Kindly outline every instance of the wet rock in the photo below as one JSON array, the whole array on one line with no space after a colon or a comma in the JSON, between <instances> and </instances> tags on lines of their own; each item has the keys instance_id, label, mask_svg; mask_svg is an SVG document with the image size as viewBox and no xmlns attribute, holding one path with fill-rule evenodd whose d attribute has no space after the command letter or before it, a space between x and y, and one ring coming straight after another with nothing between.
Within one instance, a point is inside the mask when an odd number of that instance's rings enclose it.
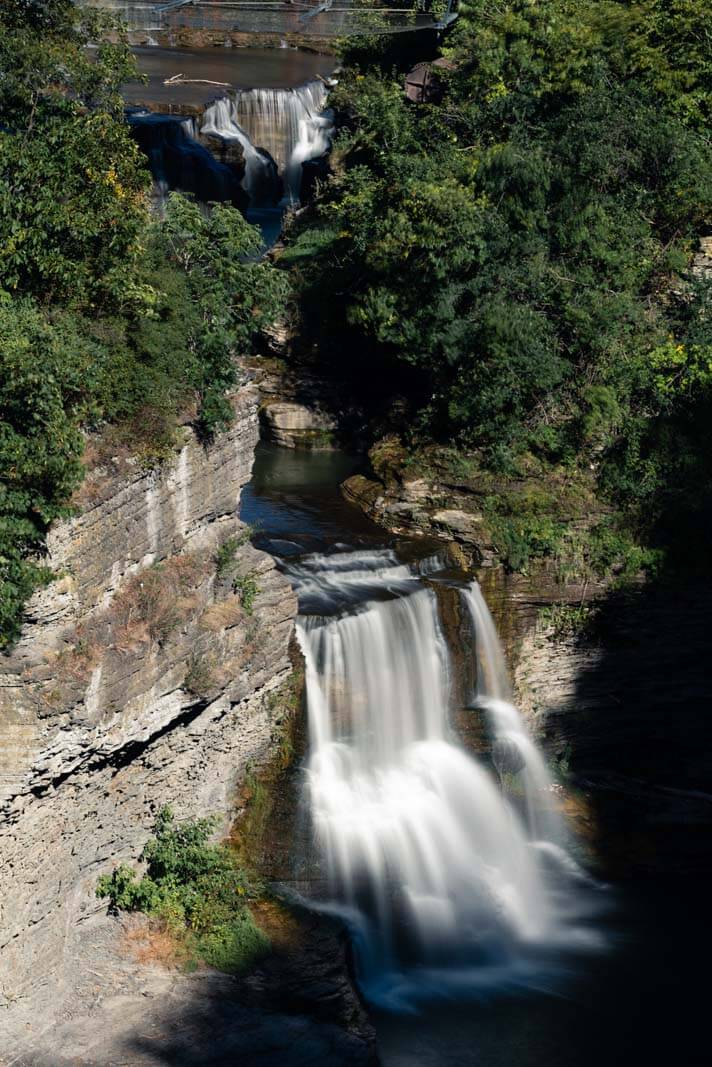
<instances>
[{"instance_id":1,"label":"wet rock","mask_svg":"<svg viewBox=\"0 0 712 1067\"><path fill-rule=\"evenodd\" d=\"M133 138L147 158L149 167L158 191L167 188L193 194L201 202L225 202L245 211L250 199L241 184L243 171L216 158L205 146L190 136L189 123L184 119L169 115L131 110L127 115Z\"/></svg>"},{"instance_id":2,"label":"wet rock","mask_svg":"<svg viewBox=\"0 0 712 1067\"><path fill-rule=\"evenodd\" d=\"M302 175L300 189L300 200L302 204L308 204L312 202L316 194L318 184L326 181L331 173L328 154L316 159L305 161L302 165Z\"/></svg>"},{"instance_id":3,"label":"wet rock","mask_svg":"<svg viewBox=\"0 0 712 1067\"><path fill-rule=\"evenodd\" d=\"M293 448L304 448L318 450L330 449L334 447L332 435L336 428L336 422L331 416L315 407L288 401L279 401L266 403L261 410L261 415L271 440L284 447Z\"/></svg>"},{"instance_id":4,"label":"wet rock","mask_svg":"<svg viewBox=\"0 0 712 1067\"><path fill-rule=\"evenodd\" d=\"M240 180L244 177L245 169L245 159L243 147L236 140L228 140L217 134L207 134L200 132L197 139L205 147L222 163L230 166Z\"/></svg>"}]
</instances>

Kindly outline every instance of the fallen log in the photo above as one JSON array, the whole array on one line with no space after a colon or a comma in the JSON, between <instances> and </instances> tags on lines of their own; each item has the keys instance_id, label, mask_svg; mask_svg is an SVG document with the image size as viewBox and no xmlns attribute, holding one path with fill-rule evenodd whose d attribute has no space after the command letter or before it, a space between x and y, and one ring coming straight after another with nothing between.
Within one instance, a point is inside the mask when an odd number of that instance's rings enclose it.
<instances>
[{"instance_id":1,"label":"fallen log","mask_svg":"<svg viewBox=\"0 0 712 1067\"><path fill-rule=\"evenodd\" d=\"M187 78L182 74L177 74L169 78L163 80L163 85L195 84L203 84L220 87L231 88L231 83L227 83L205 79L191 78Z\"/></svg>"}]
</instances>

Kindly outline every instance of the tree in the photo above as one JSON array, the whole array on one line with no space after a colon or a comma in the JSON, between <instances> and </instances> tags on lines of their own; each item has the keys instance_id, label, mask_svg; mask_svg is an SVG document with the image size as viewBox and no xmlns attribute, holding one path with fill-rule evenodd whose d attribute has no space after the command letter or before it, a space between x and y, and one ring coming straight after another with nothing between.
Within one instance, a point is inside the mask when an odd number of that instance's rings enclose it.
<instances>
[{"instance_id":1,"label":"tree","mask_svg":"<svg viewBox=\"0 0 712 1067\"><path fill-rule=\"evenodd\" d=\"M126 294L139 248L139 235L146 222L148 174L124 121L119 86L136 71L125 37L107 16L57 0L49 5L15 0L0 11L0 277L7 290L32 295L44 303L67 302L86 308L109 298L119 304ZM109 31L119 36L115 44L104 40ZM101 42L89 52L89 43Z\"/></svg>"},{"instance_id":2,"label":"tree","mask_svg":"<svg viewBox=\"0 0 712 1067\"><path fill-rule=\"evenodd\" d=\"M287 292L287 279L259 256L261 237L258 230L246 222L238 210L227 205L215 204L207 217L195 203L177 194L172 194L169 199L165 221L153 229L159 252L180 269L186 278L188 297L197 314L188 342L196 361L196 385L200 398L200 429L208 437L229 423L232 414L225 394L236 382L236 356L248 350L256 333L273 323L282 310Z\"/></svg>"},{"instance_id":3,"label":"tree","mask_svg":"<svg viewBox=\"0 0 712 1067\"><path fill-rule=\"evenodd\" d=\"M693 451L708 455L700 435L709 393L701 378L707 343L692 349L679 307L693 307L690 260L712 211L712 148L703 128L710 104L709 23L701 2L558 0L511 0L503 4L467 0L446 47L450 65L432 72L441 82L438 102L411 106L380 54L353 53L358 65L342 74L334 99L339 130L333 158L334 175L322 190L310 217L302 217L281 262L291 268L309 341L324 353L324 364L366 382L360 400L414 445L428 439L477 449L481 463L521 475L535 464L566 465L569 473L597 471L608 506L613 499L639 529L648 528L669 508L663 482L672 471L692 490ZM669 347L693 361L684 375L697 399L677 397L672 407L652 383ZM680 463L673 458L673 428L685 443ZM697 302L699 320L709 329L709 313Z\"/></svg>"}]
</instances>

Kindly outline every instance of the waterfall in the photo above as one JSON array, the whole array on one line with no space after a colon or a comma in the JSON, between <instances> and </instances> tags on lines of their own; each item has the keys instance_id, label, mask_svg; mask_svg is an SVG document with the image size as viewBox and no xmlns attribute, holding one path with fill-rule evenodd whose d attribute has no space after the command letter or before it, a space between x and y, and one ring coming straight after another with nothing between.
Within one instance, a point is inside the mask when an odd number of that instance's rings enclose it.
<instances>
[{"instance_id":1,"label":"waterfall","mask_svg":"<svg viewBox=\"0 0 712 1067\"><path fill-rule=\"evenodd\" d=\"M526 806L505 792L485 760L466 753L454 737L449 721L454 661L441 624L432 575L441 567L437 558L409 568L387 550L310 556L285 567L299 595L298 637L305 659L310 748L306 787L320 866L315 880L325 879L321 905L342 914L353 934L360 983L369 1000L394 1010L411 1010L420 998L487 990L493 986L541 982L543 953L587 940L573 887L578 869L563 848L553 817L539 821L539 810L550 808L544 763L510 702L503 657L491 618L476 584L460 593L474 625L478 676L477 705L486 708L496 745L515 745ZM555 837L539 837L555 827Z\"/></svg>"},{"instance_id":2,"label":"waterfall","mask_svg":"<svg viewBox=\"0 0 712 1067\"><path fill-rule=\"evenodd\" d=\"M200 124L201 133L217 135L228 141L238 141L244 149L246 165L245 188L252 197L259 200L259 190L264 187L268 169L275 164L284 181L286 197L293 202L299 200L303 163L321 157L329 150L333 129L331 113L325 110L328 90L322 81L314 81L295 89L254 89L236 92L209 105Z\"/></svg>"},{"instance_id":3,"label":"waterfall","mask_svg":"<svg viewBox=\"0 0 712 1067\"><path fill-rule=\"evenodd\" d=\"M518 775L526 806L528 829L533 839L551 852L556 845L564 845L566 836L564 824L552 801L551 780L542 755L532 740L519 712L513 703L504 657L493 619L477 582L473 581L461 594L470 616L475 636L476 686L473 702L486 712L493 741L493 760L500 774L514 773Z\"/></svg>"}]
</instances>

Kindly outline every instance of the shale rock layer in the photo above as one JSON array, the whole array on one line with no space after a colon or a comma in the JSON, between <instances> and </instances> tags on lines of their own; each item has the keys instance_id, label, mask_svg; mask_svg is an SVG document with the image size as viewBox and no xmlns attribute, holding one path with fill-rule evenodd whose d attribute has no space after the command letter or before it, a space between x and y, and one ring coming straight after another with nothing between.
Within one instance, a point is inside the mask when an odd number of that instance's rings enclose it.
<instances>
[{"instance_id":1,"label":"shale rock layer","mask_svg":"<svg viewBox=\"0 0 712 1067\"><path fill-rule=\"evenodd\" d=\"M234 426L207 449L187 430L173 460L150 472L131 461L107 463L88 478L81 514L51 530L48 553L59 578L31 601L27 625L16 649L0 663L0 1002L41 995L43 983L57 996L83 920L97 910L94 889L99 874L140 852L157 809L171 803L179 819L230 809L237 781L248 764L267 756L280 710L271 696L290 672L288 652L296 606L290 587L267 555L255 550L237 516L241 487L249 480L258 433L256 388L247 385L234 396Z\"/></svg>"}]
</instances>

